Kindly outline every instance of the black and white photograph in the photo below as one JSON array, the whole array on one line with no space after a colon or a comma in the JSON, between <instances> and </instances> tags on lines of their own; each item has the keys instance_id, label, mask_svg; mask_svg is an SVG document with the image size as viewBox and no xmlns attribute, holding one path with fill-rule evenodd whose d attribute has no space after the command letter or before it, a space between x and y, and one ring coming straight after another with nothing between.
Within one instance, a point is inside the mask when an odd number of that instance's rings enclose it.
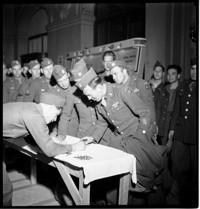
<instances>
[{"instance_id":1,"label":"black and white photograph","mask_svg":"<svg viewBox=\"0 0 200 209\"><path fill-rule=\"evenodd\" d=\"M199 65L199 0L182 1L151 2L145 1L113 3L39 3L34 4L12 3L2 3L3 15L3 64L2 107L3 119L1 208L37 207L65 208L69 207L114 208L199 208L199 133L198 122L199 116L198 73L196 69Z\"/></svg>"}]
</instances>

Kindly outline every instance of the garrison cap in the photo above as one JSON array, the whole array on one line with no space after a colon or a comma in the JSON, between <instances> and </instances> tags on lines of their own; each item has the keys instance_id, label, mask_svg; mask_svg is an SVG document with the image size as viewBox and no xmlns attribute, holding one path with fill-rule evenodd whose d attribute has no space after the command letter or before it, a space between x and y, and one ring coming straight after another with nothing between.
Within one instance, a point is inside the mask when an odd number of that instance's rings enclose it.
<instances>
[{"instance_id":1,"label":"garrison cap","mask_svg":"<svg viewBox=\"0 0 200 209\"><path fill-rule=\"evenodd\" d=\"M90 70L88 70L85 62L82 58L81 60L76 63L73 68L71 72L73 78L76 83L75 85L82 90L86 87L89 82L94 78L98 76L97 75L93 68L91 66Z\"/></svg>"},{"instance_id":2,"label":"garrison cap","mask_svg":"<svg viewBox=\"0 0 200 209\"><path fill-rule=\"evenodd\" d=\"M53 69L53 73L52 74L56 80L58 80L63 77L66 73L67 72L66 69L67 68L65 68L61 65L54 65Z\"/></svg>"},{"instance_id":3,"label":"garrison cap","mask_svg":"<svg viewBox=\"0 0 200 209\"><path fill-rule=\"evenodd\" d=\"M35 67L36 65L40 65L41 64L37 61L39 60L31 60L29 63L29 68L31 69Z\"/></svg>"},{"instance_id":4,"label":"garrison cap","mask_svg":"<svg viewBox=\"0 0 200 209\"><path fill-rule=\"evenodd\" d=\"M157 60L155 64L153 69L154 71L156 67L161 67L164 73L164 66L158 61Z\"/></svg>"},{"instance_id":5,"label":"garrison cap","mask_svg":"<svg viewBox=\"0 0 200 209\"><path fill-rule=\"evenodd\" d=\"M44 58L42 62L41 61L42 68L44 68L54 63L53 62L50 58Z\"/></svg>"},{"instance_id":6,"label":"garrison cap","mask_svg":"<svg viewBox=\"0 0 200 209\"><path fill-rule=\"evenodd\" d=\"M50 91L46 92L42 92L40 96L40 103L42 103L50 105L54 105L59 108L62 108L63 107L65 103L65 99L62 97Z\"/></svg>"},{"instance_id":7,"label":"garrison cap","mask_svg":"<svg viewBox=\"0 0 200 209\"><path fill-rule=\"evenodd\" d=\"M11 66L12 68L18 65L22 65L21 64L18 60L13 60Z\"/></svg>"},{"instance_id":8,"label":"garrison cap","mask_svg":"<svg viewBox=\"0 0 200 209\"><path fill-rule=\"evenodd\" d=\"M106 67L111 71L114 67L118 66L119 67L126 67L126 62L123 60L115 60L117 61L113 61L105 63Z\"/></svg>"}]
</instances>

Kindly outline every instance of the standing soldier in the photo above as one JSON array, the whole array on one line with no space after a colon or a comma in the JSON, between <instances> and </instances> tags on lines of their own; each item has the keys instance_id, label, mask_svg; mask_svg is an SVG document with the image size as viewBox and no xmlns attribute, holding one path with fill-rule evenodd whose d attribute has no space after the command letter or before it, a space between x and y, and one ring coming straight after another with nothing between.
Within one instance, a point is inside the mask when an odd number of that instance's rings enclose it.
<instances>
[{"instance_id":1,"label":"standing soldier","mask_svg":"<svg viewBox=\"0 0 200 209\"><path fill-rule=\"evenodd\" d=\"M20 62L18 60L14 60L12 63L12 69L13 77L12 77L5 81L5 84L3 90L3 103L14 102L18 101L17 100L17 97L22 94L19 91L20 86L26 81L26 77L25 79L22 75L22 70Z\"/></svg>"},{"instance_id":2,"label":"standing soldier","mask_svg":"<svg viewBox=\"0 0 200 209\"><path fill-rule=\"evenodd\" d=\"M88 99L76 86L71 87L71 85L68 90L69 91L67 96L66 103L63 109L58 126L58 135L64 136L65 137L68 133L67 134L67 129L69 126L69 122L73 117L73 113L75 109L78 115L79 121L79 122L76 134L76 136L80 138L84 136L89 135L95 130L97 118L96 116L96 112L94 107L95 103L89 100ZM57 72L59 71L54 71L54 77L55 77L60 87L62 84L62 80L59 79L61 74L63 73ZM81 78L81 74L74 74L74 80L76 81ZM85 65L85 67L85 72L87 69Z\"/></svg>"},{"instance_id":3,"label":"standing soldier","mask_svg":"<svg viewBox=\"0 0 200 209\"><path fill-rule=\"evenodd\" d=\"M171 156L172 164L172 176L174 180L174 183L170 192L167 198L168 204L173 205L177 205L181 203L182 198L182 205L189 204L183 201L187 200L191 201L189 203L190 207L197 207L198 201L198 162L198 144L197 111L197 93L196 70L196 59L191 59L190 79L183 81L178 88L172 118L170 126L168 146L172 146Z\"/></svg>"},{"instance_id":4,"label":"standing soldier","mask_svg":"<svg viewBox=\"0 0 200 209\"><path fill-rule=\"evenodd\" d=\"M155 111L155 107L152 93L149 83L133 74L131 75L126 66L126 62L123 60L118 60L116 61L110 62L107 64L107 68L109 69L114 81L118 84L124 85L125 88L129 88L133 90L131 91L134 92L147 106L150 112L150 131L152 140L156 143L157 143L156 139L157 131L156 118Z\"/></svg>"},{"instance_id":5,"label":"standing soldier","mask_svg":"<svg viewBox=\"0 0 200 209\"><path fill-rule=\"evenodd\" d=\"M44 74L42 77L39 77L31 81L29 87L26 92L28 92L25 96L23 100L23 101L30 102L34 102L39 103L39 100L41 92L45 92L49 90L52 87L50 83L51 78L53 70L53 62L52 60L48 58L44 58L41 64L42 66L41 72ZM38 64L35 66L36 62L34 62L33 64L33 68L34 67L38 68Z\"/></svg>"},{"instance_id":6,"label":"standing soldier","mask_svg":"<svg viewBox=\"0 0 200 209\"><path fill-rule=\"evenodd\" d=\"M177 65L169 65L167 68L167 77L168 85L166 85L158 98L156 110L156 114L158 126L158 138L159 142L163 145L167 145L166 144L168 140L169 127L173 111L176 94L176 92L178 88L180 75L182 70L181 71L181 67Z\"/></svg>"},{"instance_id":7,"label":"standing soldier","mask_svg":"<svg viewBox=\"0 0 200 209\"><path fill-rule=\"evenodd\" d=\"M55 79L57 83L58 84L54 86L47 92L52 92L66 99L66 103L70 96L69 95L71 94L72 88L70 84L70 79L69 81L70 75L62 65L54 65L52 74ZM73 110L68 121L65 122L66 126L65 125L66 133L63 137L60 136L61 141L67 135L75 136L77 135L78 117L75 108L73 108ZM59 118L57 122L59 122ZM53 130L56 131L56 129ZM57 134L57 132L54 133Z\"/></svg>"},{"instance_id":8,"label":"standing soldier","mask_svg":"<svg viewBox=\"0 0 200 209\"><path fill-rule=\"evenodd\" d=\"M158 61L157 61L154 66L153 70L153 74L152 77L149 82L151 88L153 92L154 101L155 105L155 108L157 108L157 103L159 99L159 95L160 95L165 86L165 84L163 80L164 79L165 71L164 66Z\"/></svg>"},{"instance_id":9,"label":"standing soldier","mask_svg":"<svg viewBox=\"0 0 200 209\"><path fill-rule=\"evenodd\" d=\"M28 70L31 75L31 77L25 82L21 86L19 91L21 92L20 96L18 96L18 100L16 101L22 102L20 101L26 102L30 102L30 98L28 97L31 97L30 93L31 93L29 88L31 84L31 82L35 79L40 77L40 63L36 60L32 60L31 62L30 60L29 67L30 69Z\"/></svg>"}]
</instances>

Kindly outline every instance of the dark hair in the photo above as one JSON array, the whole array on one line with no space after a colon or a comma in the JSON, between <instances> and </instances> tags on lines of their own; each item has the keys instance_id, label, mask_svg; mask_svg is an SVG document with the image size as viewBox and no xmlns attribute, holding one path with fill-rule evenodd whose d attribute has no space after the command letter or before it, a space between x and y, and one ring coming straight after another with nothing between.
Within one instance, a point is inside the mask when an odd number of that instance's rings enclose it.
<instances>
[{"instance_id":1,"label":"dark hair","mask_svg":"<svg viewBox=\"0 0 200 209\"><path fill-rule=\"evenodd\" d=\"M101 84L103 80L102 79L102 78L98 76L94 78L88 83L88 87L89 85L92 89L96 89L94 88L99 84Z\"/></svg>"},{"instance_id":2,"label":"dark hair","mask_svg":"<svg viewBox=\"0 0 200 209\"><path fill-rule=\"evenodd\" d=\"M112 56L113 57L113 61L116 60L116 56L114 52L110 50L108 50L104 52L102 56L102 60L104 61L104 57L107 55Z\"/></svg>"},{"instance_id":3,"label":"dark hair","mask_svg":"<svg viewBox=\"0 0 200 209\"><path fill-rule=\"evenodd\" d=\"M168 65L167 70L168 73L168 70L174 68L172 69L176 69L178 74L180 74L182 71L181 67L178 65L173 65L175 64L171 65Z\"/></svg>"}]
</instances>

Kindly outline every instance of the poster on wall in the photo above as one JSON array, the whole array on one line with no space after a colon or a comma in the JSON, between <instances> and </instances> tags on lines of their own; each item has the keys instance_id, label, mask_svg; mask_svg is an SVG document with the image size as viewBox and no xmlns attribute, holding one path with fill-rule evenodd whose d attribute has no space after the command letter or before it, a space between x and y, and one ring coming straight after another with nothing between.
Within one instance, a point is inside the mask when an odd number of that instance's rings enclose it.
<instances>
[{"instance_id":1,"label":"poster on wall","mask_svg":"<svg viewBox=\"0 0 200 209\"><path fill-rule=\"evenodd\" d=\"M57 59L57 64L62 65L63 65L64 60L63 55L59 55Z\"/></svg>"}]
</instances>

